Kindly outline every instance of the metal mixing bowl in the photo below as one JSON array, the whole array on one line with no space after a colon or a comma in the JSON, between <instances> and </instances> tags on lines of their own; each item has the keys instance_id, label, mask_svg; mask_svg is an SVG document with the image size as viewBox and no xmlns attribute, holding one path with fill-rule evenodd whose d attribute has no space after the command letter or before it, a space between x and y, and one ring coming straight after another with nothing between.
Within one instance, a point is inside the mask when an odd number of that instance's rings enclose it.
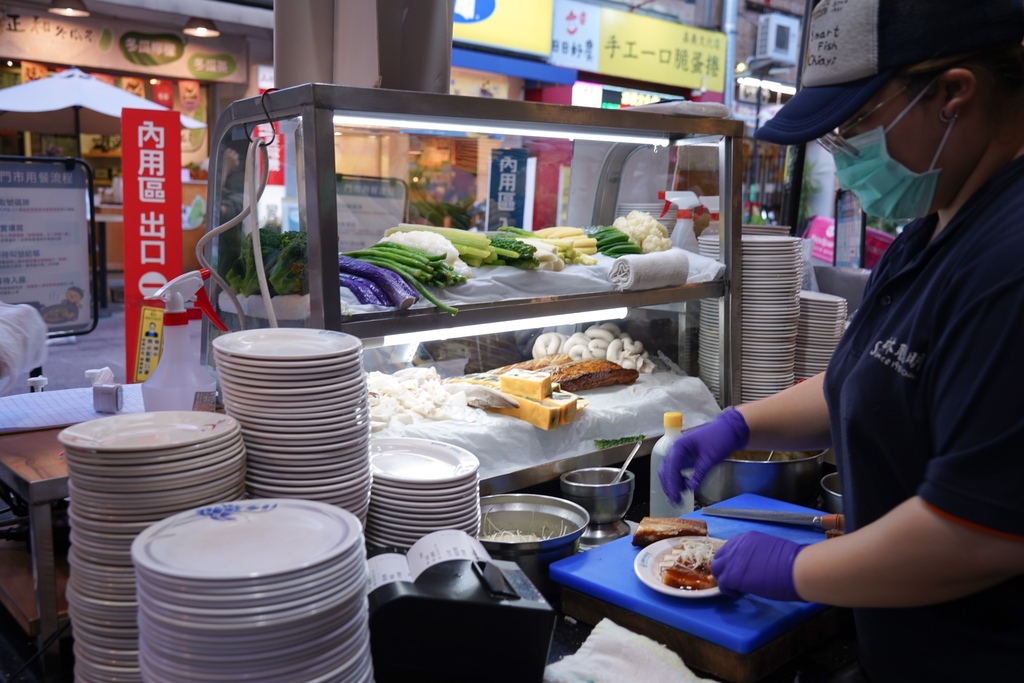
<instances>
[{"instance_id":1,"label":"metal mixing bowl","mask_svg":"<svg viewBox=\"0 0 1024 683\"><path fill-rule=\"evenodd\" d=\"M564 473L560 478L560 490L565 498L585 508L589 514L591 524L597 525L617 522L623 518L631 505L635 484L635 474L627 469L619 482L612 483L620 468L612 467L595 467L576 470Z\"/></svg>"},{"instance_id":2,"label":"metal mixing bowl","mask_svg":"<svg viewBox=\"0 0 1024 683\"><path fill-rule=\"evenodd\" d=\"M843 513L843 503L838 472L832 472L822 477L820 484L823 503L826 510L832 513Z\"/></svg>"},{"instance_id":3,"label":"metal mixing bowl","mask_svg":"<svg viewBox=\"0 0 1024 683\"><path fill-rule=\"evenodd\" d=\"M813 505L818 495L821 477L821 463L824 451L804 451L797 458L767 460L768 452L764 452L763 456L750 452L742 452L734 455L712 468L696 492L696 499L706 506L745 493L753 493L802 505Z\"/></svg>"},{"instance_id":4,"label":"metal mixing bowl","mask_svg":"<svg viewBox=\"0 0 1024 683\"><path fill-rule=\"evenodd\" d=\"M580 538L591 520L586 509L572 502L557 497L533 494L501 494L482 497L480 502L482 515L480 537L481 542L492 558L516 562L533 584L547 597L557 593L557 587L548 578L548 567L552 562L572 555L578 550ZM516 533L537 535L544 540L485 540L492 532L509 532L508 536L512 539Z\"/></svg>"}]
</instances>

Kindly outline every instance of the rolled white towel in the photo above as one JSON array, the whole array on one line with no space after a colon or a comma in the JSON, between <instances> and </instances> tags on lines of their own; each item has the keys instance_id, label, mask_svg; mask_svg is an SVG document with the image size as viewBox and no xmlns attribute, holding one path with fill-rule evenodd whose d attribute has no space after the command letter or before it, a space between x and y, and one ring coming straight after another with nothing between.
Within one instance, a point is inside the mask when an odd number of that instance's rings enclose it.
<instances>
[{"instance_id":1,"label":"rolled white towel","mask_svg":"<svg viewBox=\"0 0 1024 683\"><path fill-rule=\"evenodd\" d=\"M664 251L645 254L632 254L619 257L612 264L609 270L609 279L620 291L633 290L641 290L686 284L689 272L689 257L685 249L671 248Z\"/></svg>"},{"instance_id":2,"label":"rolled white towel","mask_svg":"<svg viewBox=\"0 0 1024 683\"><path fill-rule=\"evenodd\" d=\"M47 348L46 343L48 328L39 311L31 306L23 304L6 304L0 300L0 393L20 374L41 366L46 357Z\"/></svg>"}]
</instances>

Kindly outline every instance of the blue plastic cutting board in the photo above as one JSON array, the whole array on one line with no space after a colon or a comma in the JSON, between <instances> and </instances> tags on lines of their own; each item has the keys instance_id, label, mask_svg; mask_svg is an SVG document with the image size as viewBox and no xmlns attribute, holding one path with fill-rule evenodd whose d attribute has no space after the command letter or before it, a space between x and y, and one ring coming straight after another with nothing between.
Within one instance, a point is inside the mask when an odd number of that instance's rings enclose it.
<instances>
[{"instance_id":1,"label":"blue plastic cutting board","mask_svg":"<svg viewBox=\"0 0 1024 683\"><path fill-rule=\"evenodd\" d=\"M550 578L565 586L742 654L747 654L813 616L825 610L826 606L814 603L782 602L751 596L732 598L721 596L697 599L677 598L659 593L644 585L634 573L634 561L641 549L632 545L630 535L598 547L555 562L550 567ZM773 534L801 543L814 543L825 539L824 533L811 528L707 516L698 511L683 517L706 520L710 537L727 539L744 531L755 530ZM816 513L820 511L753 494L744 494L718 503L714 507L748 508Z\"/></svg>"}]
</instances>

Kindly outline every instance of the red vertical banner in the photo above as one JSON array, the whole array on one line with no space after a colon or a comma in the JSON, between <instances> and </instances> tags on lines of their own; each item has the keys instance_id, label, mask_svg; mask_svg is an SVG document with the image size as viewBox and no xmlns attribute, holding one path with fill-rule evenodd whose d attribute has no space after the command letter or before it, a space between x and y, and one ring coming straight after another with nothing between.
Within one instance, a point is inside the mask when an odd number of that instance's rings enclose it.
<instances>
[{"instance_id":1,"label":"red vertical banner","mask_svg":"<svg viewBox=\"0 0 1024 683\"><path fill-rule=\"evenodd\" d=\"M272 122L272 124L259 124L254 131L255 135L267 141L268 168L267 186L284 186L284 145L283 138L278 132L278 122Z\"/></svg>"},{"instance_id":2,"label":"red vertical banner","mask_svg":"<svg viewBox=\"0 0 1024 683\"><path fill-rule=\"evenodd\" d=\"M181 179L181 157L180 114L174 111L123 109L121 123L122 138L124 281L125 305L126 373L129 382L145 380L156 365L160 350L149 347L140 355L140 328L144 307L161 307L161 302L144 300L182 272Z\"/></svg>"}]
</instances>

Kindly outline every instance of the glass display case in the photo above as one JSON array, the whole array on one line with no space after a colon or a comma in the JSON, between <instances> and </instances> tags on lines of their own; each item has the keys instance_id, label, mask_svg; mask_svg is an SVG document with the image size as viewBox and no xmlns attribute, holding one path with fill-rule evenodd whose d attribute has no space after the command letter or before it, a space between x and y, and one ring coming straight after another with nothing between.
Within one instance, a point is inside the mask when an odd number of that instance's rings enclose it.
<instances>
[{"instance_id":1,"label":"glass display case","mask_svg":"<svg viewBox=\"0 0 1024 683\"><path fill-rule=\"evenodd\" d=\"M355 334L363 341L365 370L386 375L415 368L431 368L442 382L530 359L542 333L570 335L600 324L643 342L652 373L642 373L636 385L583 396L587 421L548 431L502 415L448 420L384 416L374 425L384 433L460 440L481 458L482 489L489 493L513 490L551 479L569 469L622 462L628 447L614 443L643 434L647 453L660 433L662 410L680 408L699 419L739 396L739 259L741 121L693 114L683 102L673 111L610 110L322 84L305 84L232 103L212 131L207 233L199 246L215 274L210 298L230 330L293 325ZM401 225L442 226L490 236L503 227L537 230L554 226L598 227L638 209L671 231L676 209L658 197L664 191L689 191L719 206L718 274L665 287L621 291L609 280L610 257L599 255L556 272L516 268L510 265L471 267L467 282L431 291L442 307L423 299L408 308L368 304L339 281L339 253L354 253L379 241L388 229ZM258 235L305 233L301 257L268 265L266 287L245 273L256 226ZM717 310L717 324L713 363L698 363L698 325ZM271 141L267 158L252 157L257 137ZM244 174L246 167L268 171L265 189L258 186L259 173ZM207 349L216 330L203 329Z\"/></svg>"}]
</instances>

